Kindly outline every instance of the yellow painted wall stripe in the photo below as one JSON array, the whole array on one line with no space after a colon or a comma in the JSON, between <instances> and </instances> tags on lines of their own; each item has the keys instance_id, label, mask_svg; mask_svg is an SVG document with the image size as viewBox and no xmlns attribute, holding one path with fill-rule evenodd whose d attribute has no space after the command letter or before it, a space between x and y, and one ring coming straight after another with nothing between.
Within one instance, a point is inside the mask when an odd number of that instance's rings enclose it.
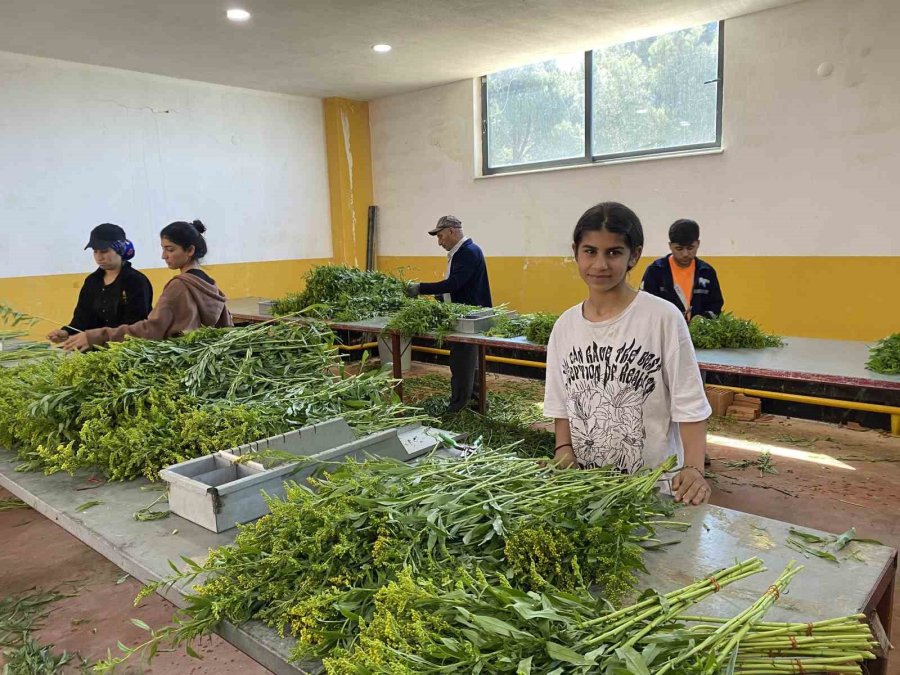
<instances>
[{"instance_id":1,"label":"yellow painted wall stripe","mask_svg":"<svg viewBox=\"0 0 900 675\"><path fill-rule=\"evenodd\" d=\"M893 257L703 257L716 268L726 301L725 308L739 316L757 321L764 329L783 335L835 339L872 341L900 330L897 291L900 286L900 259ZM488 257L488 266L494 303L508 303L510 307L523 312L544 311L560 312L582 300L587 293L572 260L558 257ZM435 280L443 277L447 259L441 256L380 256L378 266L384 272L406 267L405 276L410 279ZM636 287L652 257L642 259L630 276Z\"/></svg>"},{"instance_id":2,"label":"yellow painted wall stripe","mask_svg":"<svg viewBox=\"0 0 900 675\"><path fill-rule=\"evenodd\" d=\"M302 289L302 277L311 267L334 262L365 266L368 206L373 203L373 188L368 103L336 98L323 101L325 124L331 209L331 234L333 241L333 258L268 261L204 266L227 296L234 298L252 296L276 298ZM4 278L0 278L0 303L12 306L15 310L52 319L53 323L41 321L30 333L35 337L42 337L52 329L70 320L84 277L93 270L86 257L85 273ZM155 301L173 273L164 269L144 270L154 287Z\"/></svg>"},{"instance_id":3,"label":"yellow painted wall stripe","mask_svg":"<svg viewBox=\"0 0 900 675\"><path fill-rule=\"evenodd\" d=\"M324 100L325 129L331 209L331 224L334 262L365 267L368 212L368 208L373 202L373 185L368 103L339 98L329 98Z\"/></svg>"},{"instance_id":4,"label":"yellow painted wall stripe","mask_svg":"<svg viewBox=\"0 0 900 675\"><path fill-rule=\"evenodd\" d=\"M302 285L302 276L314 266L330 263L329 258L212 265L204 266L204 270L212 277L227 296L234 298L250 296L277 297L300 289ZM18 311L42 316L57 321L61 325L70 321L84 277L93 269L89 269L83 274L71 274L5 278L0 278L0 303L9 305ZM141 270L147 275L154 287L154 304L173 273L166 269ZM33 337L42 337L58 325L42 322L33 327L32 333Z\"/></svg>"},{"instance_id":5,"label":"yellow painted wall stripe","mask_svg":"<svg viewBox=\"0 0 900 675\"><path fill-rule=\"evenodd\" d=\"M717 270L726 299L726 309L760 323L765 329L782 335L872 341L900 330L895 289L900 288L900 265L895 257L707 257ZM585 297L585 289L571 259L551 257L490 257L488 264L495 304L505 302L518 311L562 311ZM204 267L229 297L259 296L276 297L302 289L302 277L311 267L329 263L329 259L296 260L210 265ZM70 319L85 274L74 274L0 278L0 302L23 312L41 315L64 323ZM443 277L446 262L444 256L399 257L381 256L377 262L380 270L396 272L400 268L407 279L435 280ZM173 273L162 269L144 270L153 284L156 298ZM632 282L637 285L649 260L643 260L632 274ZM32 335L45 335L52 326L41 322Z\"/></svg>"}]
</instances>

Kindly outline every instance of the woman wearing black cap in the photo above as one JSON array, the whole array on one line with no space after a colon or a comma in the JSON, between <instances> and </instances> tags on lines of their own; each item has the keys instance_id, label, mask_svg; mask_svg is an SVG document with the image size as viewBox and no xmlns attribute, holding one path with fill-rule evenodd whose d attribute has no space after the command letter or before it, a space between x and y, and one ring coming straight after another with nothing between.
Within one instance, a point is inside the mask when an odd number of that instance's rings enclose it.
<instances>
[{"instance_id":1,"label":"woman wearing black cap","mask_svg":"<svg viewBox=\"0 0 900 675\"><path fill-rule=\"evenodd\" d=\"M226 306L226 298L215 282L200 266L200 260L207 254L207 245L203 233L207 230L201 221L197 220L191 222L181 221L173 222L161 231L162 258L170 269L181 272L167 283L154 309L146 319L135 323L124 324L116 328L106 327L91 329L72 336L61 345L67 351L81 351L113 341L122 341L127 336L145 339L159 340L183 334L204 326L221 328L233 326L233 320Z\"/></svg>"},{"instance_id":2,"label":"woman wearing black cap","mask_svg":"<svg viewBox=\"0 0 900 675\"><path fill-rule=\"evenodd\" d=\"M65 341L73 334L96 328L111 327L133 323L146 319L151 310L153 291L151 283L145 275L132 267L129 261L134 255L134 248L121 227L110 223L104 223L92 229L86 249L91 248L98 269L86 278L80 292L77 304L70 324L49 334L48 339L56 343Z\"/></svg>"}]
</instances>

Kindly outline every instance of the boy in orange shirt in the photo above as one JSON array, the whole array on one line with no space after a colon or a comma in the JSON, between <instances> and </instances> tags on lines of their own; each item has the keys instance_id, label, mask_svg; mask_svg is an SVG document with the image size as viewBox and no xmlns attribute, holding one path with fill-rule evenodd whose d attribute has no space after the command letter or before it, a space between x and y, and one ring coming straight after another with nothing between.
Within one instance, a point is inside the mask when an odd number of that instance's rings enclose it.
<instances>
[{"instance_id":1,"label":"boy in orange shirt","mask_svg":"<svg viewBox=\"0 0 900 675\"><path fill-rule=\"evenodd\" d=\"M674 222L669 229L669 246L672 253L654 261L645 271L641 286L642 290L672 302L683 314L688 322L695 316L714 317L721 313L724 301L715 270L706 262L696 257L700 242L698 225L694 220L681 219Z\"/></svg>"}]
</instances>

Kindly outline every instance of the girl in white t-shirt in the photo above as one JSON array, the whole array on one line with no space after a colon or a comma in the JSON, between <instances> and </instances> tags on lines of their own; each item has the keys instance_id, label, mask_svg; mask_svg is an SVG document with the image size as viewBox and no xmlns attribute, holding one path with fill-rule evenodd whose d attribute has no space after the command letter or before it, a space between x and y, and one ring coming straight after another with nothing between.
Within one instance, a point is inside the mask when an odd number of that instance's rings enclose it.
<instances>
[{"instance_id":1,"label":"girl in white t-shirt","mask_svg":"<svg viewBox=\"0 0 900 675\"><path fill-rule=\"evenodd\" d=\"M584 213L575 227L573 249L579 272L588 289L588 298L562 314L554 327L548 345L544 413L555 420L556 446L555 459L559 466L589 468L612 465L627 473L661 464L668 456L677 455L681 469L670 480L675 500L690 504L706 503L711 491L702 471L706 446L706 420L711 414L687 326L676 306L655 296L632 289L625 278L641 256L644 238L640 220L630 208L612 201L596 205Z\"/></svg>"}]
</instances>

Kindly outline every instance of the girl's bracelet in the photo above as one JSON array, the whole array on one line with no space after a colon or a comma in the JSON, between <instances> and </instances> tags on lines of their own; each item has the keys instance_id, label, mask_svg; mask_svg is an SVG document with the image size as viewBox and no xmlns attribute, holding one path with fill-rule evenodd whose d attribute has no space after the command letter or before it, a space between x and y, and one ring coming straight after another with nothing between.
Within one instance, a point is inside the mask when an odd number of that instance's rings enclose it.
<instances>
[{"instance_id":1,"label":"girl's bracelet","mask_svg":"<svg viewBox=\"0 0 900 675\"><path fill-rule=\"evenodd\" d=\"M682 466L682 471L686 469L692 469L696 471L701 477L705 478L705 476L704 471L701 470L697 467L693 465L686 464Z\"/></svg>"},{"instance_id":2,"label":"girl's bracelet","mask_svg":"<svg viewBox=\"0 0 900 675\"><path fill-rule=\"evenodd\" d=\"M571 443L566 443L560 445L555 448L554 449L554 453L560 449L566 447L572 448L574 452L574 449Z\"/></svg>"}]
</instances>

